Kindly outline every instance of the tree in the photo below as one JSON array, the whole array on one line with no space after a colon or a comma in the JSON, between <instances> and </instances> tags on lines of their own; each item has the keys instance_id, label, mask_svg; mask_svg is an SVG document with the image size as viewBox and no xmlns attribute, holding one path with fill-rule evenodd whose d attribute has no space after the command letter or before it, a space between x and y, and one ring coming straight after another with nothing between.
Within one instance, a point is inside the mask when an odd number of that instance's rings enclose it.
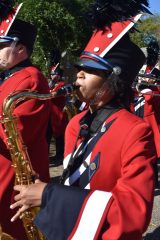
<instances>
[{"instance_id":1,"label":"tree","mask_svg":"<svg viewBox=\"0 0 160 240\"><path fill-rule=\"evenodd\" d=\"M152 35L153 36L160 42L160 16L158 15L154 15L152 16L143 18L141 22L137 24L137 28L138 32L134 32L131 37L134 42L139 46L142 47L146 47L146 43L145 40L147 37Z\"/></svg>"},{"instance_id":2,"label":"tree","mask_svg":"<svg viewBox=\"0 0 160 240\"><path fill-rule=\"evenodd\" d=\"M28 21L33 22L37 26L38 30L38 35L34 53L33 56L33 60L35 64L39 65L42 70L47 74L49 73L50 65L50 54L53 49L59 49L61 53L65 56L62 60L67 64L70 64L80 53L84 48L88 40L91 35L91 28L90 24L86 19L86 14L89 4L94 0L24 0L23 6L18 17ZM160 15L148 17L143 18L142 23L138 23L137 26L138 32L133 33L132 36L133 41L141 47L145 47L145 43L144 40L147 35L153 35L160 39ZM21 3L21 0L17 0L17 2Z\"/></svg>"},{"instance_id":3,"label":"tree","mask_svg":"<svg viewBox=\"0 0 160 240\"><path fill-rule=\"evenodd\" d=\"M67 1L65 0L33 0L25 0L19 15L20 18L29 21L33 23L37 26L38 30L38 35L34 53L33 58L34 63L38 64L43 71L48 72L49 68L49 55L52 49L56 48L60 50L60 52L67 52L71 58L78 56L81 51L86 43L90 35L90 27L86 24L84 16L84 9L86 9L90 1L78 0ZM16 1L20 3L21 0Z\"/></svg>"}]
</instances>

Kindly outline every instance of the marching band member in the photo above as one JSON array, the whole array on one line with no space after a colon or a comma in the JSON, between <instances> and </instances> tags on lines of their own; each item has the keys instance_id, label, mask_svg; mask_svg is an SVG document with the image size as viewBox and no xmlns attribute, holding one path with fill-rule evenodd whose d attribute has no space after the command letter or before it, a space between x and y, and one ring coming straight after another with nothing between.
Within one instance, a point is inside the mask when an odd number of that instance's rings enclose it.
<instances>
[{"instance_id":1,"label":"marching band member","mask_svg":"<svg viewBox=\"0 0 160 240\"><path fill-rule=\"evenodd\" d=\"M15 190L20 192L15 197L15 203L10 207L13 208L19 207L17 214L12 218L12 222L25 211L28 207L37 206L42 206L34 222L48 240L80 239L91 240L101 239L106 240L142 240L142 234L146 229L150 221L153 201L154 179L153 166L156 156L152 132L148 124L140 118L136 116L128 111L130 104L132 92L131 86L134 79L143 65L145 60L144 54L130 39L127 32L141 16L136 13L146 8L137 1L121 1L121 5L115 5L115 1L97 1L94 7L94 15L92 15L96 29L80 57L80 61L76 63L77 75L76 85L80 87L77 93L80 99L89 105L89 109L77 115L71 119L66 129L65 144L65 148L64 171L61 178L61 184L45 183L39 181L35 184L28 186L15 186ZM119 16L122 11L122 18ZM132 20L131 16L136 15Z\"/></svg>"},{"instance_id":2,"label":"marching band member","mask_svg":"<svg viewBox=\"0 0 160 240\"><path fill-rule=\"evenodd\" d=\"M51 106L50 119L48 128L47 132L48 144L50 145L51 140L52 136L54 137L55 141L56 150L56 154L54 157L50 158L50 165L61 165L63 161L64 153L64 135L66 127L68 123L68 119L67 114L65 111L63 111L66 104L66 96L59 96L57 97L52 99L51 102ZM55 65L51 67L51 74L50 72L51 80L49 81L49 85L50 91L56 91L60 88L65 85L65 83L62 78L63 76L63 70L60 66L60 63L56 63Z\"/></svg>"},{"instance_id":3,"label":"marching band member","mask_svg":"<svg viewBox=\"0 0 160 240\"><path fill-rule=\"evenodd\" d=\"M154 134L154 138L157 154L157 160L154 166L155 176L156 182L155 187L157 188L159 187L158 176L158 171L157 162L160 157L160 103L160 89L157 84L156 81L151 78L157 79L160 78L160 73L159 69L157 69L156 65L158 61L159 47L158 43L155 38L151 38L147 48L146 64L141 68L145 70L144 71L142 75L140 69L140 77L137 77L137 79L141 78L137 84L137 89L135 92L134 104L134 108L133 112L138 116L144 119L150 125L152 129Z\"/></svg>"},{"instance_id":4,"label":"marching band member","mask_svg":"<svg viewBox=\"0 0 160 240\"><path fill-rule=\"evenodd\" d=\"M38 68L32 65L30 59L33 49L36 36L36 28L31 24L16 18L21 5L16 9L11 9L11 5L7 6L7 2L9 3L12 1L1 1L0 8L2 12L1 17L6 13L8 14L4 16L4 20L0 22L0 69L3 70L3 80L1 77L0 94L0 114L2 117L2 105L4 100L11 92L19 90L23 91L27 89L38 91L40 93L49 93L49 90L47 81ZM49 109L50 105L48 101L41 101L34 99L21 103L15 110L14 113L19 119L17 123L18 127L28 151L33 168L39 175L40 179L44 181L49 181L49 171L48 150L48 146L46 140L46 130L49 117ZM0 223L2 226L3 231L13 236L17 240L27 239L21 220L16 223L11 223L10 219L13 213L9 206L13 200L13 188L15 175L10 154L6 144L6 136L1 123L0 126Z\"/></svg>"},{"instance_id":5,"label":"marching band member","mask_svg":"<svg viewBox=\"0 0 160 240\"><path fill-rule=\"evenodd\" d=\"M63 69L60 68L59 63L58 63L54 66L52 66L50 76L49 86L51 90L58 86L59 87L63 86L65 84L63 80L62 82L63 73Z\"/></svg>"},{"instance_id":6,"label":"marching band member","mask_svg":"<svg viewBox=\"0 0 160 240\"><path fill-rule=\"evenodd\" d=\"M147 50L147 55L146 68L145 73L150 74L152 71L156 66L158 62L159 54L159 45L157 39L155 37L151 36L148 41Z\"/></svg>"}]
</instances>

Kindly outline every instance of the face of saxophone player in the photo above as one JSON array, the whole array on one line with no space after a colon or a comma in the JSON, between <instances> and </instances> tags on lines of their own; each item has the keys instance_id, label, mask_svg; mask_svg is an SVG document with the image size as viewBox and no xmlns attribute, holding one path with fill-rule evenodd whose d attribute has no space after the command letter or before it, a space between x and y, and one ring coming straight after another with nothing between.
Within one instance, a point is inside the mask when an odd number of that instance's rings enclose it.
<instances>
[{"instance_id":1,"label":"face of saxophone player","mask_svg":"<svg viewBox=\"0 0 160 240\"><path fill-rule=\"evenodd\" d=\"M109 80L108 79L107 75L104 71L92 69L82 68L81 67L76 70L78 70L76 84L80 88L77 90L77 94L80 99L90 105L90 108L94 110L102 106L108 102L113 98L113 94L109 88L108 83Z\"/></svg>"},{"instance_id":2,"label":"face of saxophone player","mask_svg":"<svg viewBox=\"0 0 160 240\"><path fill-rule=\"evenodd\" d=\"M20 44L20 43L16 45L11 43L0 43L0 69L5 70L9 69L13 67L19 63L27 58L28 56L26 47L22 44Z\"/></svg>"}]
</instances>

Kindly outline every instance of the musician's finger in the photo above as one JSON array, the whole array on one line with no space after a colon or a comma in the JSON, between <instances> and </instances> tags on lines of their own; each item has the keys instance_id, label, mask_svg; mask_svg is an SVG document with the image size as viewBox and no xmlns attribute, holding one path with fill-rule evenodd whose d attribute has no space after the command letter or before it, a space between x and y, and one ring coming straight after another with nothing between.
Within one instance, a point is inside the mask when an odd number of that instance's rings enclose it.
<instances>
[{"instance_id":1,"label":"musician's finger","mask_svg":"<svg viewBox=\"0 0 160 240\"><path fill-rule=\"evenodd\" d=\"M15 185L14 188L15 191L21 191L21 190L23 186L21 185Z\"/></svg>"},{"instance_id":2,"label":"musician's finger","mask_svg":"<svg viewBox=\"0 0 160 240\"><path fill-rule=\"evenodd\" d=\"M41 183L41 181L37 178L35 181L35 183Z\"/></svg>"},{"instance_id":3,"label":"musician's finger","mask_svg":"<svg viewBox=\"0 0 160 240\"><path fill-rule=\"evenodd\" d=\"M18 194L14 196L14 200L17 201L21 200L22 196L21 197L21 193Z\"/></svg>"},{"instance_id":4,"label":"musician's finger","mask_svg":"<svg viewBox=\"0 0 160 240\"><path fill-rule=\"evenodd\" d=\"M24 214L23 215L24 211L25 211L31 206L28 205L23 205L11 219L11 222L13 222L17 219L19 218L23 218Z\"/></svg>"},{"instance_id":5,"label":"musician's finger","mask_svg":"<svg viewBox=\"0 0 160 240\"><path fill-rule=\"evenodd\" d=\"M17 207L21 207L22 205L21 201L18 201L16 202L11 205L10 206L11 209L15 209Z\"/></svg>"}]
</instances>

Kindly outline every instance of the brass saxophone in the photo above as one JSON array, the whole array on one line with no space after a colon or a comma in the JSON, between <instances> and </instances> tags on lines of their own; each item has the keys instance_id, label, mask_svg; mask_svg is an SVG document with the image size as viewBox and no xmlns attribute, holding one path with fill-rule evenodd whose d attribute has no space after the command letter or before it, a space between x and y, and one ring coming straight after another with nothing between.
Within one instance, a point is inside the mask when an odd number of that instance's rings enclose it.
<instances>
[{"instance_id":1,"label":"brass saxophone","mask_svg":"<svg viewBox=\"0 0 160 240\"><path fill-rule=\"evenodd\" d=\"M62 87L55 92L48 94L39 94L36 92L28 90L24 91L17 91L13 92L6 97L3 103L3 114L1 123L2 123L6 135L7 141L7 145L10 152L15 172L15 184L22 185L26 185L33 184L36 175L32 167L30 159L27 150L27 148L24 143L21 135L17 127L17 118L13 113L15 108L17 104L28 99L48 100L60 95L68 95L72 93L77 87L72 84L67 85ZM29 240L41 240L45 239L41 232L37 229L33 222L39 208L30 208L24 212L22 219L23 223L27 236Z\"/></svg>"},{"instance_id":2,"label":"brass saxophone","mask_svg":"<svg viewBox=\"0 0 160 240\"><path fill-rule=\"evenodd\" d=\"M0 240L15 240L13 237L8 234L3 232L2 229L1 224L0 226Z\"/></svg>"},{"instance_id":3,"label":"brass saxophone","mask_svg":"<svg viewBox=\"0 0 160 240\"><path fill-rule=\"evenodd\" d=\"M72 93L69 97L70 97L70 99L68 102L66 99L66 103L63 109L64 110L62 111L67 113L68 120L69 120L75 115L78 113L78 110L76 106L75 105L76 100L77 98L76 94Z\"/></svg>"}]
</instances>

